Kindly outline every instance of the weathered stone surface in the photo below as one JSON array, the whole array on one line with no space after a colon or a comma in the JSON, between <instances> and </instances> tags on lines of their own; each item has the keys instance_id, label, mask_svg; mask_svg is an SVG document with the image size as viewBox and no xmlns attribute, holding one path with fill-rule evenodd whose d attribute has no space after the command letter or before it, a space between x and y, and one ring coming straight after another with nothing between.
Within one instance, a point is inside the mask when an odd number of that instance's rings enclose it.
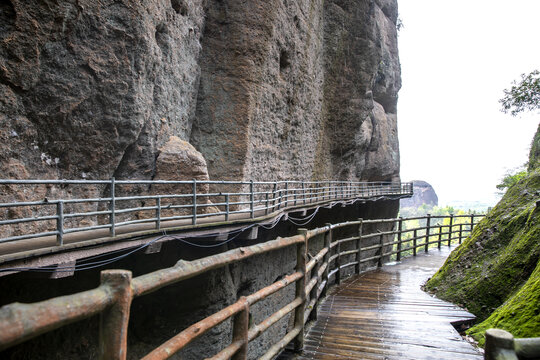
<instances>
[{"instance_id":1,"label":"weathered stone surface","mask_svg":"<svg viewBox=\"0 0 540 360\"><path fill-rule=\"evenodd\" d=\"M201 59L202 75L191 141L204 155L212 178L235 179L298 179L329 178L375 180L398 180L399 160L396 129L396 104L400 81L396 28L397 8L394 1L351 1L245 2L209 2Z\"/></svg>"},{"instance_id":2,"label":"weathered stone surface","mask_svg":"<svg viewBox=\"0 0 540 360\"><path fill-rule=\"evenodd\" d=\"M95 178L124 177L151 178L157 149L173 134L187 139L193 114L200 70L197 62L200 49L199 41L203 22L202 1L157 0L141 2L123 1L67 1L53 2L12 0L1 3L4 20L0 34L0 125L3 140L0 144L0 163L3 169L9 158L20 160L30 178Z\"/></svg>"},{"instance_id":3,"label":"weathered stone surface","mask_svg":"<svg viewBox=\"0 0 540 360\"><path fill-rule=\"evenodd\" d=\"M438 206L438 197L434 189L430 184L425 181L419 180L412 181L413 185L413 190L414 192L413 197L400 200L400 207L411 207L416 208L424 204L434 206Z\"/></svg>"},{"instance_id":4,"label":"weathered stone surface","mask_svg":"<svg viewBox=\"0 0 540 360\"><path fill-rule=\"evenodd\" d=\"M142 3L118 2L65 1L54 3L12 0L2 4L3 23L0 38L0 123L1 127L0 166L5 174L11 158L22 165L14 177L44 178L151 178L155 175L158 150L172 135L191 142L206 158L211 178L245 180L334 178L368 180L398 180L399 168L396 128L396 103L400 82L396 27L397 7L395 0L285 1L251 1L153 0Z\"/></svg>"}]
</instances>

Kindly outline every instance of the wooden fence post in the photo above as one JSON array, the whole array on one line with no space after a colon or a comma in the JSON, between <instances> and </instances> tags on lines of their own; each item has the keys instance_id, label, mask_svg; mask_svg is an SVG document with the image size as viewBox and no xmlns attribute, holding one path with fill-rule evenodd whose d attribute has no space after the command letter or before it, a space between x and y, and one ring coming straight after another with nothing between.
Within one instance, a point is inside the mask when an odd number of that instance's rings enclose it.
<instances>
[{"instance_id":1,"label":"wooden fence post","mask_svg":"<svg viewBox=\"0 0 540 360\"><path fill-rule=\"evenodd\" d=\"M337 256L335 262L336 260L336 267L337 269L335 277L335 283L339 285L341 282L341 244L339 238L335 247Z\"/></svg>"},{"instance_id":2,"label":"wooden fence post","mask_svg":"<svg viewBox=\"0 0 540 360\"><path fill-rule=\"evenodd\" d=\"M430 231L430 227L431 215L427 213L426 233L425 244L425 252L428 252L429 243Z\"/></svg>"},{"instance_id":3,"label":"wooden fence post","mask_svg":"<svg viewBox=\"0 0 540 360\"><path fill-rule=\"evenodd\" d=\"M321 296L323 297L327 295L327 290L329 287L329 269L330 265L329 261L330 255L330 247L332 239L332 232L331 225L332 224L328 223L324 226L326 226L330 229L325 233L324 242L324 247L328 250L324 257L324 262L326 265L326 267L323 273L323 281L325 281L325 285L322 292Z\"/></svg>"},{"instance_id":4,"label":"wooden fence post","mask_svg":"<svg viewBox=\"0 0 540 360\"><path fill-rule=\"evenodd\" d=\"M450 223L448 227L449 231L448 238L448 246L451 246L451 242L453 230L453 214L450 214Z\"/></svg>"},{"instance_id":5,"label":"wooden fence post","mask_svg":"<svg viewBox=\"0 0 540 360\"><path fill-rule=\"evenodd\" d=\"M295 309L295 328L301 329L299 333L296 337L294 343L294 351L301 351L304 346L304 314L306 302L306 285L307 279L306 268L307 246L307 229L302 228L297 231L304 236L304 241L297 244L297 258L296 271L303 274L302 278L296 281L296 286L295 297L301 299L301 305Z\"/></svg>"},{"instance_id":6,"label":"wooden fence post","mask_svg":"<svg viewBox=\"0 0 540 360\"><path fill-rule=\"evenodd\" d=\"M413 255L416 256L417 254L417 229L415 229L413 233Z\"/></svg>"},{"instance_id":7,"label":"wooden fence post","mask_svg":"<svg viewBox=\"0 0 540 360\"><path fill-rule=\"evenodd\" d=\"M243 303L243 310L238 313L234 316L233 325L233 335L232 342L242 341L242 346L235 354L230 360L246 360L248 351L248 342L249 320L249 304L246 297L241 297L240 299Z\"/></svg>"},{"instance_id":8,"label":"wooden fence post","mask_svg":"<svg viewBox=\"0 0 540 360\"><path fill-rule=\"evenodd\" d=\"M132 275L131 271L123 270L105 270L101 272L101 285L106 284L111 288L114 299L114 303L100 314L99 347L99 360L122 360L126 359L127 353L127 337L128 325L132 295L131 283Z\"/></svg>"},{"instance_id":9,"label":"wooden fence post","mask_svg":"<svg viewBox=\"0 0 540 360\"><path fill-rule=\"evenodd\" d=\"M439 251L441 249L442 235L442 225L439 225L438 228L438 247Z\"/></svg>"},{"instance_id":10,"label":"wooden fence post","mask_svg":"<svg viewBox=\"0 0 540 360\"><path fill-rule=\"evenodd\" d=\"M361 251L362 247L362 237L363 219L359 217L358 234L358 238L356 242L356 247L357 251L356 256L356 261L357 263L355 269L356 273L359 274L360 272Z\"/></svg>"},{"instance_id":11,"label":"wooden fence post","mask_svg":"<svg viewBox=\"0 0 540 360\"><path fill-rule=\"evenodd\" d=\"M384 249L383 243L384 239L383 235L380 235L379 238L379 256L378 260L377 265L378 268L382 267L382 261L383 257Z\"/></svg>"},{"instance_id":12,"label":"wooden fence post","mask_svg":"<svg viewBox=\"0 0 540 360\"><path fill-rule=\"evenodd\" d=\"M504 330L498 329L488 329L485 333L485 360L495 360L499 359L516 360L519 358L516 355L514 348L514 339L512 334Z\"/></svg>"},{"instance_id":13,"label":"wooden fence post","mask_svg":"<svg viewBox=\"0 0 540 360\"><path fill-rule=\"evenodd\" d=\"M462 242L462 225L464 224L459 224L459 244L463 243Z\"/></svg>"},{"instance_id":14,"label":"wooden fence post","mask_svg":"<svg viewBox=\"0 0 540 360\"><path fill-rule=\"evenodd\" d=\"M397 253L396 260L399 261L401 260L402 244L402 231L403 219L401 216L398 221L398 232L397 236L398 238L397 249Z\"/></svg>"}]
</instances>

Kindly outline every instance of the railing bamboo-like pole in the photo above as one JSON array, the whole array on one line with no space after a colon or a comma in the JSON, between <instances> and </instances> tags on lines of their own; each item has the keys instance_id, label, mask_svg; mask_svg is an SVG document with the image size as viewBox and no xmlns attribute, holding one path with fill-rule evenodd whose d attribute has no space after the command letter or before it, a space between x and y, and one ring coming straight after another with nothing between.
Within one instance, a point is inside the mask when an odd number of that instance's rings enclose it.
<instances>
[{"instance_id":1,"label":"railing bamboo-like pole","mask_svg":"<svg viewBox=\"0 0 540 360\"><path fill-rule=\"evenodd\" d=\"M403 222L425 218L362 220L335 224L312 230L299 229L299 235L286 238L281 238L247 247L241 247L218 254L190 261L179 261L175 266L133 278L128 270L106 270L101 273L101 284L98 288L77 294L56 298L33 304L11 304L0 308L0 351L4 349L65 325L100 314L99 358L124 360L127 355L127 333L131 302L133 298L146 294L223 266L244 260L250 257L289 247L296 247L296 267L295 272L247 296L190 326L149 353L144 359L164 359L170 357L207 331L227 320L232 321L232 342L211 359L247 359L248 343L289 313L294 313L294 326L284 336L273 343L261 359L271 359L292 340L297 351L304 347L304 331L307 320L316 320L318 303L328 292L330 271L336 275L336 284L341 280L341 269L354 265L358 274L362 263L369 262L382 266L384 257L394 253L399 261L410 248L402 248L402 233L412 231L413 237L404 242L413 241L412 254L417 255L417 247L425 246L429 251L430 235L439 235L436 242L440 248L443 225L431 225L432 215L427 215L426 226L410 230L404 229ZM258 323L249 327L249 313L253 304L283 289L295 282L295 299ZM309 241L316 236L323 236L324 247L307 262L307 252ZM366 224L392 224L393 231L365 233ZM397 235L397 250L385 254L383 239L389 235ZM449 220L448 241L452 238L452 226L460 225L459 236L460 244L463 237L463 223L453 225L453 220L469 216L436 217ZM333 236L335 229L349 227L357 236L341 239ZM356 245L352 250L342 250L340 244L354 240ZM341 254L355 257L355 261L347 264L341 264ZM425 231L425 244L417 245L418 231ZM364 246L363 239L377 238L379 242L375 245ZM377 250L376 255L369 258L361 258L369 250ZM438 234L430 234L433 228L439 228ZM331 258L335 258L335 266L331 266ZM331 248L337 249L331 257ZM473 226L474 216L469 226Z\"/></svg>"}]
</instances>

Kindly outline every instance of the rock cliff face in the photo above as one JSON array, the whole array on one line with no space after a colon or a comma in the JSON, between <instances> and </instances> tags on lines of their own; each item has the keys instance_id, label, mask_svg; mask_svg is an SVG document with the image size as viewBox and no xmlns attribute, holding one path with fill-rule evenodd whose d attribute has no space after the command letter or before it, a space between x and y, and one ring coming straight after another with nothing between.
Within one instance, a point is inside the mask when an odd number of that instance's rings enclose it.
<instances>
[{"instance_id":1,"label":"rock cliff face","mask_svg":"<svg viewBox=\"0 0 540 360\"><path fill-rule=\"evenodd\" d=\"M0 178L130 178L151 179L157 174L156 165L162 147L174 136L193 145L203 154L211 179L307 179L398 180L399 160L396 126L396 103L400 82L396 27L397 5L395 0L286 0L254 1L223 0L75 1L36 1L6 0L0 6Z\"/></svg>"}]
</instances>

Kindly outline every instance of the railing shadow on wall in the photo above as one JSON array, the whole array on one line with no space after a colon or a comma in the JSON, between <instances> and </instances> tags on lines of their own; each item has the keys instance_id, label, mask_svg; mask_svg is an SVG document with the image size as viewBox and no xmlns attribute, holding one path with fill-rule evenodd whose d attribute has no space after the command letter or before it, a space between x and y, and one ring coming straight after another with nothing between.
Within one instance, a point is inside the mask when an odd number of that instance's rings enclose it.
<instances>
[{"instance_id":1,"label":"railing shadow on wall","mask_svg":"<svg viewBox=\"0 0 540 360\"><path fill-rule=\"evenodd\" d=\"M412 183L320 181L237 182L233 181L175 181L113 180L0 180L0 244L36 238L51 238L61 247L68 236L87 232L92 238L113 237L119 232L126 233L153 229L158 230L177 226L194 225L204 221L228 221L262 216L292 207L317 204L335 200L344 200L368 198L375 199L391 196L396 198L411 196L413 192Z\"/></svg>"},{"instance_id":2,"label":"railing shadow on wall","mask_svg":"<svg viewBox=\"0 0 540 360\"><path fill-rule=\"evenodd\" d=\"M290 317L289 325L279 339L274 339L260 359L270 359L277 355L292 341L296 350L303 348L305 324L310 320L316 320L318 305L327 292L331 284L339 284L343 277L366 270L409 255L414 256L419 251L459 243L470 234L482 215L430 216L423 217L353 221L337 224L331 224L312 230L300 229L298 235L274 240L246 247L241 247L218 254L191 261L180 260L175 266L132 278L130 270L104 270L101 274L101 285L92 290L30 304L13 303L0 308L0 351L68 324L100 314L99 353L101 359L125 359L127 355L127 331L131 304L133 299L196 276L255 256L287 248L296 253L296 265L294 271L275 282L253 293L241 297L234 303L191 325L146 355L143 359L167 359L219 324L229 321L232 328L232 340L229 345L217 352L211 359L246 359L248 355L248 344L286 316ZM257 323L252 323L250 316L255 304L287 288L295 284L293 300ZM410 221L423 226L407 226ZM380 231L380 227L393 229L389 231Z\"/></svg>"}]
</instances>

